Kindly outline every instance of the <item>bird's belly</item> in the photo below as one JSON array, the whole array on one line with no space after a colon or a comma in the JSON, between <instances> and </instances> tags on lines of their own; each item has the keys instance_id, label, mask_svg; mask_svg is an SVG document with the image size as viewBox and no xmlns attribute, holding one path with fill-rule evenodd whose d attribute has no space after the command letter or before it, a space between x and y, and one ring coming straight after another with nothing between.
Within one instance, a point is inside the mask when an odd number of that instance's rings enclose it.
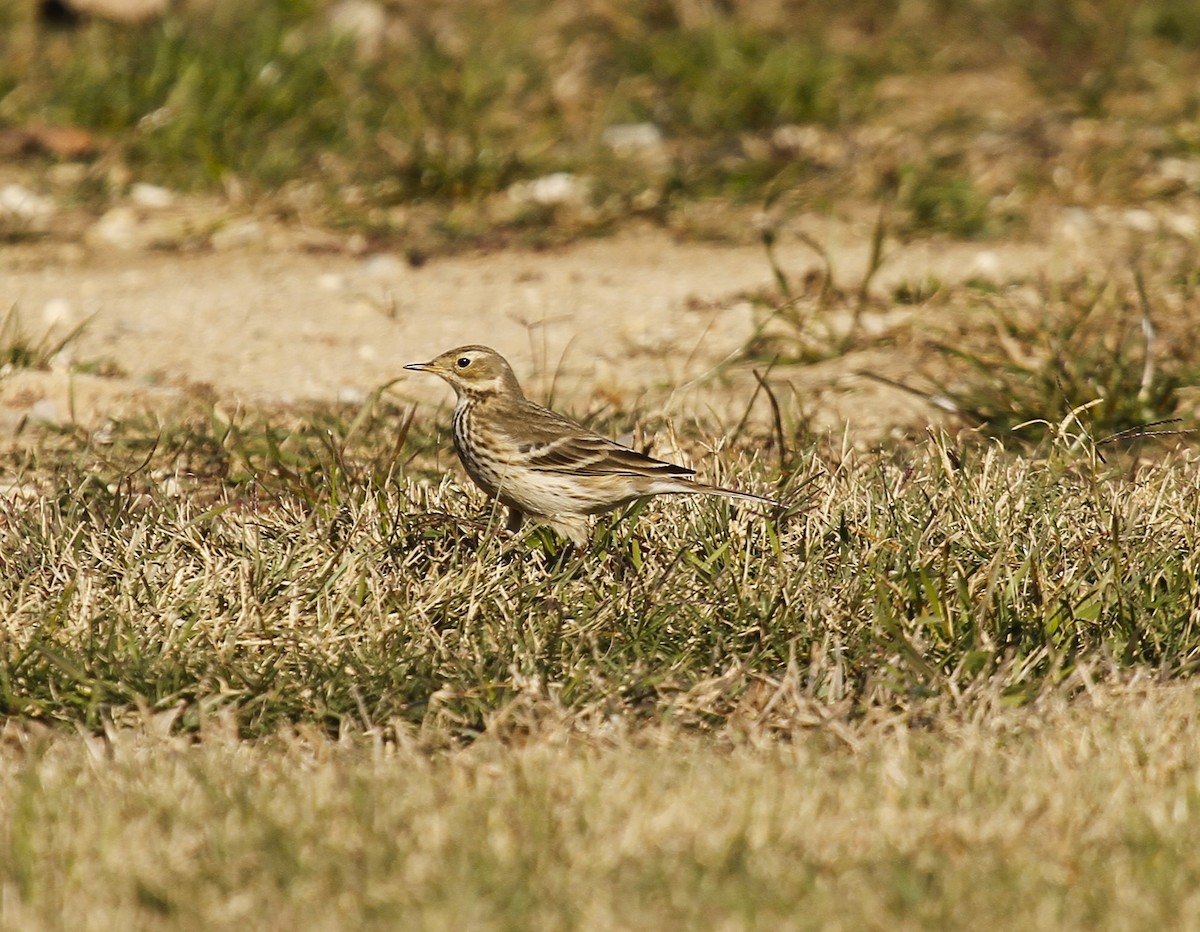
<instances>
[{"instance_id":1,"label":"bird's belly","mask_svg":"<svg viewBox=\"0 0 1200 932\"><path fill-rule=\"evenodd\" d=\"M596 514L611 510L640 496L628 483L609 476L585 476L539 470L535 471L515 467L500 474L486 477L494 484L496 491L492 493L506 503L514 505L527 514L548 516Z\"/></svg>"}]
</instances>

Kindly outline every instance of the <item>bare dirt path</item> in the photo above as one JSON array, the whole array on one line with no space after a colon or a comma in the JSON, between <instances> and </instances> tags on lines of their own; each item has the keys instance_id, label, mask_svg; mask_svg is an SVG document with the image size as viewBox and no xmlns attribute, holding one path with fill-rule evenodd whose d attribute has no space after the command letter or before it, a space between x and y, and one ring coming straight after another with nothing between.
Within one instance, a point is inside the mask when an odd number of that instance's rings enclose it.
<instances>
[{"instance_id":1,"label":"bare dirt path","mask_svg":"<svg viewBox=\"0 0 1200 932\"><path fill-rule=\"evenodd\" d=\"M642 229L547 252L510 251L437 259L415 268L395 256L312 253L277 241L230 250L201 252L93 251L77 244L23 245L0 248L0 309L15 307L25 334L36 340L88 322L50 371L13 371L0 378L0 431L9 432L23 419L99 423L119 410L167 403L190 385L205 384L221 399L246 402L353 401L402 374L402 366L463 342L490 343L510 358L532 396L544 398L553 384L556 399L571 398L579 411L595 396L626 405L650 395L657 405L734 417L754 383L747 364L712 379L713 367L737 352L762 318L744 295L772 287L772 273L762 247L680 243L662 231ZM1081 252L1039 245L924 244L897 249L872 284L885 299L901 281L1028 278L1083 261ZM902 375L912 363L889 352L867 354L781 373L831 427L844 423L867 430L926 416L921 402L848 374L865 366ZM832 256L838 279L853 287L866 263L869 230L828 222L813 231ZM937 311L886 304L872 315L871 327L920 326L922 313L934 322ZM781 265L798 280L821 263L811 250L794 240L780 247ZM434 380L403 378L390 390L400 397L429 402L446 401L445 388ZM70 363L103 362L115 375L71 374Z\"/></svg>"}]
</instances>

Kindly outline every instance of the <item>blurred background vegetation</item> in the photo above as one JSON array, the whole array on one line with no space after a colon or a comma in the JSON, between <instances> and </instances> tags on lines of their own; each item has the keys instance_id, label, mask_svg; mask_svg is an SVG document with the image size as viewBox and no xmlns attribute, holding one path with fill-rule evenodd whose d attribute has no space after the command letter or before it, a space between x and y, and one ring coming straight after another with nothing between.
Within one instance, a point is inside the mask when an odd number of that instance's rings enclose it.
<instances>
[{"instance_id":1,"label":"blurred background vegetation","mask_svg":"<svg viewBox=\"0 0 1200 932\"><path fill-rule=\"evenodd\" d=\"M410 232L422 205L440 205L435 223L444 239L476 241L503 230L601 231L631 216L677 219L680 205L711 197L751 205L783 190L817 210L889 199L896 211L895 232L978 238L1025 229L1042 203L1131 203L1196 193L1200 172L1190 168L1200 146L1200 6L1188 0L1069 0L1052 4L1023 0L846 0L539 0L337 3L326 0L191 0L132 25L84 15L68 24L45 23L33 1L0 6L0 129L50 125L85 128L98 142L87 170L69 175L71 195L81 204L103 203L137 180L230 196L330 226L349 226L381 241ZM565 172L558 186L514 196L514 185Z\"/></svg>"}]
</instances>

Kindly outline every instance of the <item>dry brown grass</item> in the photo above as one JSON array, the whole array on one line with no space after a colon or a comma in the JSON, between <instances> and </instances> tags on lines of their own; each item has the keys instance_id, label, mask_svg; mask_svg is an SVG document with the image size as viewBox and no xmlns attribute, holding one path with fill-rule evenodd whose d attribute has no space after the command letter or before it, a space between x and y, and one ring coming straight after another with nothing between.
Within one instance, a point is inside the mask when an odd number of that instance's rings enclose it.
<instances>
[{"instance_id":1,"label":"dry brown grass","mask_svg":"<svg viewBox=\"0 0 1200 932\"><path fill-rule=\"evenodd\" d=\"M798 729L787 740L739 727L705 739L667 724L631 730L621 721L596 720L586 729L520 703L507 714L533 731L523 742L484 738L466 750L430 754L412 729L332 739L304 728L252 743L238 740L214 722L202 741L156 734L162 722L79 738L9 725L0 764L4 833L1 923L21 930L251 927L259 929L844 928L1009 928L1048 929L1196 928L1200 789L1196 687L1134 682L1087 689L1073 702L1053 697L1015 709L999 697L918 721L892 713Z\"/></svg>"}]
</instances>

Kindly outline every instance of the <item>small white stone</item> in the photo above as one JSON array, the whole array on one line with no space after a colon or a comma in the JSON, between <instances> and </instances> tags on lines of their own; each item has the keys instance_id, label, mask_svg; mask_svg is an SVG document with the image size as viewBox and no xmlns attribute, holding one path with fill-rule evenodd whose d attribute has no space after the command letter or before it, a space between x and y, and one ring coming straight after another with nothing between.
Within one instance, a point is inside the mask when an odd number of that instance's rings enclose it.
<instances>
[{"instance_id":1,"label":"small white stone","mask_svg":"<svg viewBox=\"0 0 1200 932\"><path fill-rule=\"evenodd\" d=\"M138 217L133 208L126 206L118 206L107 211L85 232L85 240L92 246L100 245L131 251L141 247L142 243L138 233Z\"/></svg>"},{"instance_id":2,"label":"small white stone","mask_svg":"<svg viewBox=\"0 0 1200 932\"><path fill-rule=\"evenodd\" d=\"M1094 233L1097 226L1096 220L1092 213L1083 207L1068 207L1061 212L1058 222L1058 229L1060 234L1073 239L1082 239Z\"/></svg>"},{"instance_id":3,"label":"small white stone","mask_svg":"<svg viewBox=\"0 0 1200 932\"><path fill-rule=\"evenodd\" d=\"M383 49L383 43L388 24L386 12L382 6L369 0L343 0L329 9L328 20L330 29L335 35L344 36L353 40L360 57L367 60L378 58Z\"/></svg>"},{"instance_id":4,"label":"small white stone","mask_svg":"<svg viewBox=\"0 0 1200 932\"><path fill-rule=\"evenodd\" d=\"M618 154L626 154L656 152L664 146L664 138L661 129L653 123L644 122L639 123L615 124L606 128L602 135L602 142Z\"/></svg>"},{"instance_id":5,"label":"small white stone","mask_svg":"<svg viewBox=\"0 0 1200 932\"><path fill-rule=\"evenodd\" d=\"M1122 218L1124 225L1129 229L1139 232L1151 233L1157 231L1159 226L1157 219L1150 211L1143 209L1130 209L1123 213Z\"/></svg>"},{"instance_id":6,"label":"small white stone","mask_svg":"<svg viewBox=\"0 0 1200 932\"><path fill-rule=\"evenodd\" d=\"M1159 174L1166 180L1180 182L1192 188L1200 188L1200 159L1192 158L1186 159L1171 157L1162 159L1158 166Z\"/></svg>"},{"instance_id":7,"label":"small white stone","mask_svg":"<svg viewBox=\"0 0 1200 932\"><path fill-rule=\"evenodd\" d=\"M47 177L51 184L58 187L72 187L81 183L87 178L89 168L86 164L79 162L64 162L50 166L47 170Z\"/></svg>"},{"instance_id":8,"label":"small white stone","mask_svg":"<svg viewBox=\"0 0 1200 932\"><path fill-rule=\"evenodd\" d=\"M43 307L42 315L44 323L49 327L61 324L70 325L74 320L75 314L73 306L67 299L59 297L48 300Z\"/></svg>"},{"instance_id":9,"label":"small white stone","mask_svg":"<svg viewBox=\"0 0 1200 932\"><path fill-rule=\"evenodd\" d=\"M283 72L278 63L271 61L263 65L259 72L257 79L258 83L269 87L278 85L283 76Z\"/></svg>"},{"instance_id":10,"label":"small white stone","mask_svg":"<svg viewBox=\"0 0 1200 932\"><path fill-rule=\"evenodd\" d=\"M590 187L587 183L571 173L559 172L527 181L516 183L510 186L507 193L511 199L519 203L531 203L543 206L581 205L586 202L590 192Z\"/></svg>"},{"instance_id":11,"label":"small white stone","mask_svg":"<svg viewBox=\"0 0 1200 932\"><path fill-rule=\"evenodd\" d=\"M54 212L55 207L54 202L47 198L41 196L18 184L10 183L0 189L0 210L18 218L29 220L46 216Z\"/></svg>"},{"instance_id":12,"label":"small white stone","mask_svg":"<svg viewBox=\"0 0 1200 932\"><path fill-rule=\"evenodd\" d=\"M322 273L317 280L318 285L322 290L334 293L345 291L348 286L347 278L343 275L338 273Z\"/></svg>"},{"instance_id":13,"label":"small white stone","mask_svg":"<svg viewBox=\"0 0 1200 932\"><path fill-rule=\"evenodd\" d=\"M1167 216L1164 221L1165 227L1171 232L1184 239L1193 240L1200 238L1200 222L1195 215L1187 213L1174 213Z\"/></svg>"},{"instance_id":14,"label":"small white stone","mask_svg":"<svg viewBox=\"0 0 1200 932\"><path fill-rule=\"evenodd\" d=\"M32 420L43 422L58 422L60 418L57 404L54 400L47 398L43 398L33 404L29 410L29 415Z\"/></svg>"},{"instance_id":15,"label":"small white stone","mask_svg":"<svg viewBox=\"0 0 1200 932\"><path fill-rule=\"evenodd\" d=\"M403 274L405 270L405 264L393 255L380 253L369 256L362 262L362 270L364 274L372 278L394 278Z\"/></svg>"},{"instance_id":16,"label":"small white stone","mask_svg":"<svg viewBox=\"0 0 1200 932\"><path fill-rule=\"evenodd\" d=\"M150 209L162 209L172 206L176 199L174 193L166 188L148 183L139 182L132 185L129 192L130 200L138 206Z\"/></svg>"},{"instance_id":17,"label":"small white stone","mask_svg":"<svg viewBox=\"0 0 1200 932\"><path fill-rule=\"evenodd\" d=\"M997 280L1001 272L1001 262L996 252L989 250L985 250L976 255L972 264L972 276L991 281Z\"/></svg>"}]
</instances>

